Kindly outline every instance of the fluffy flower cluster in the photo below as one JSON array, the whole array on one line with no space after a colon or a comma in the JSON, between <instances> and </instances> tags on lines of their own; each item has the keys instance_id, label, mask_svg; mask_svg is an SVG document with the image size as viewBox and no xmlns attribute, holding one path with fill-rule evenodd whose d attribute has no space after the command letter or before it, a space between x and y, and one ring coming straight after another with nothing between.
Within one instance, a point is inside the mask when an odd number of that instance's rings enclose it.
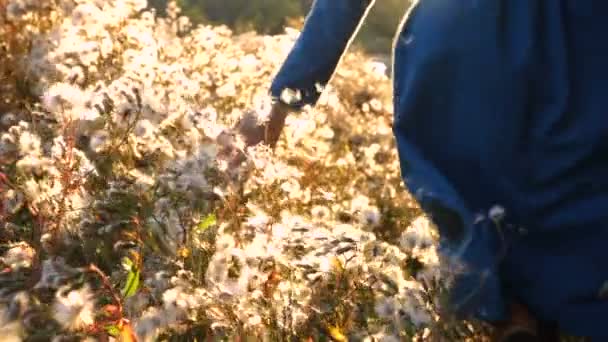
<instances>
[{"instance_id":1,"label":"fluffy flower cluster","mask_svg":"<svg viewBox=\"0 0 608 342\"><path fill-rule=\"evenodd\" d=\"M144 341L175 335L203 339L212 337L245 338L268 341L295 338L376 341L435 338L460 339L476 335L477 330L459 323L445 327L438 310L441 279L433 228L401 185L399 165L392 136L390 84L383 65L356 51L348 54L316 106L289 117L279 145L273 152L264 146L247 148L231 127L252 110L262 122L269 109L268 84L299 33L291 28L280 36L234 35L224 27L192 26L175 3L170 1L166 18L158 18L143 0L56 0L52 1L6 0L7 11L0 18L0 45L9 52L0 58L0 72L20 87L4 86L0 114L0 241L12 242L0 245L0 333L17 341L32 336L99 338L126 336ZM235 156L246 156L237 166Z\"/></svg>"}]
</instances>

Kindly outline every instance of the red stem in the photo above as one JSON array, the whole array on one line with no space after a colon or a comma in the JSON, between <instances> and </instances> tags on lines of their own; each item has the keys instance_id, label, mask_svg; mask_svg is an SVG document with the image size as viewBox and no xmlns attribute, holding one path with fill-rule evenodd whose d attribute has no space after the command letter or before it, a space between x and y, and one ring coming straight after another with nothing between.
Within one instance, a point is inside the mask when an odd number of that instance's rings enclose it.
<instances>
[{"instance_id":1,"label":"red stem","mask_svg":"<svg viewBox=\"0 0 608 342\"><path fill-rule=\"evenodd\" d=\"M90 264L86 270L86 271L97 274L101 279L103 284L106 289L112 296L118 308L119 313L121 318L123 313L122 302L120 296L116 292L109 279L107 275L94 264Z\"/></svg>"}]
</instances>

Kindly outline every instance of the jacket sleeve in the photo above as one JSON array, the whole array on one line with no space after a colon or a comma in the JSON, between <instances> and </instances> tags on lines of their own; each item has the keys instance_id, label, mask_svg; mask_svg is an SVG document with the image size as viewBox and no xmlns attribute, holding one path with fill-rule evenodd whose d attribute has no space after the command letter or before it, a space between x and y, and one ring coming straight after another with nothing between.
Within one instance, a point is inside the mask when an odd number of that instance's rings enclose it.
<instances>
[{"instance_id":1,"label":"jacket sleeve","mask_svg":"<svg viewBox=\"0 0 608 342\"><path fill-rule=\"evenodd\" d=\"M375 0L315 0L311 10L307 18L303 29L290 53L271 84L270 91L272 97L283 102L292 107L299 108L305 105L314 105L320 96L322 91L331 78L342 56L374 1ZM287 103L281 96L286 89L294 94Z\"/></svg>"}]
</instances>

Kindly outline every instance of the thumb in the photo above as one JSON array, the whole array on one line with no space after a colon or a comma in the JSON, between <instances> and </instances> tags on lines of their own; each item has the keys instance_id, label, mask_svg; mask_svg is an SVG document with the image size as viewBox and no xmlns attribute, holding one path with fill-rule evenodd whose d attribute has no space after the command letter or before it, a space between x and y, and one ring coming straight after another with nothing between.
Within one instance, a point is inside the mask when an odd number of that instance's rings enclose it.
<instances>
[{"instance_id":1,"label":"thumb","mask_svg":"<svg viewBox=\"0 0 608 342\"><path fill-rule=\"evenodd\" d=\"M243 138L247 146L252 146L257 144L264 139L264 126L260 125L256 114L252 112L247 112L239 121L236 126L236 130Z\"/></svg>"}]
</instances>

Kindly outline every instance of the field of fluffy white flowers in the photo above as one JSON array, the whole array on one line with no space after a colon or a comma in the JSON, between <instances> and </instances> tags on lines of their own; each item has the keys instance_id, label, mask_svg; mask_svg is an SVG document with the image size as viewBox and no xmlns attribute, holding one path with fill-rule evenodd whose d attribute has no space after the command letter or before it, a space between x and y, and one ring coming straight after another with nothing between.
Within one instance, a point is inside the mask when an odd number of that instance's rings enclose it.
<instances>
[{"instance_id":1,"label":"field of fluffy white flowers","mask_svg":"<svg viewBox=\"0 0 608 342\"><path fill-rule=\"evenodd\" d=\"M275 151L261 146L247 149L232 127L248 112L263 118L269 108L268 85L299 33L289 29L281 36L233 35L226 27L192 26L172 1L165 19L146 9L146 0L0 0L0 330L0 341L75 341L80 340L157 341L355 341L480 340L484 329L477 324L455 321L442 313L442 281L434 230L402 186L391 127L392 118L391 89L383 65L354 50L347 54L317 107L291 115ZM240 165L230 162L239 154L247 157Z\"/></svg>"}]
</instances>

